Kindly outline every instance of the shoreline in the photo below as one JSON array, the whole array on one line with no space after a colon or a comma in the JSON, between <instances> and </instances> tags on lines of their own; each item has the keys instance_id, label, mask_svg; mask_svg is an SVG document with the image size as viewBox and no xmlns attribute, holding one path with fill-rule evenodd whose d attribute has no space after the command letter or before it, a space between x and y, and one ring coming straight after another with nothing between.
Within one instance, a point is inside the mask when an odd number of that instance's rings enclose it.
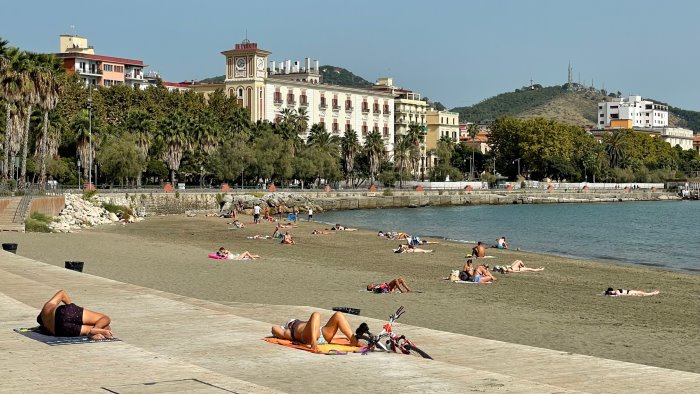
<instances>
[{"instance_id":1,"label":"shoreline","mask_svg":"<svg viewBox=\"0 0 700 394\"><path fill-rule=\"evenodd\" d=\"M85 261L85 273L160 290L221 303L240 302L275 305L307 305L329 310L336 305L361 309L361 316L383 319L400 305L406 306L405 324L526 345L700 373L700 343L697 323L700 319L700 275L553 256L522 251L490 249L489 265L506 265L518 258L533 267L544 266L546 270L538 273L495 274L498 279L493 285L457 284L438 279L463 265L467 244L446 241L430 246L436 252L429 254L396 254L390 251L396 245L365 229L328 235L310 235L319 222L299 222L298 227L289 229L298 245L285 246L274 240L247 239L255 234L271 234L276 223L250 224L251 216L241 215L246 228L230 231L227 219L178 215L153 217L131 225L108 225L69 234L3 234L7 242L17 242L19 255L60 266L67 260ZM378 295L361 291L369 282L386 281L402 275L418 293ZM206 255L220 246L238 252L248 250L263 257L254 261L225 261L208 259ZM661 289L661 294L653 297L603 297L601 292L609 286L645 290Z\"/></svg>"}]
</instances>

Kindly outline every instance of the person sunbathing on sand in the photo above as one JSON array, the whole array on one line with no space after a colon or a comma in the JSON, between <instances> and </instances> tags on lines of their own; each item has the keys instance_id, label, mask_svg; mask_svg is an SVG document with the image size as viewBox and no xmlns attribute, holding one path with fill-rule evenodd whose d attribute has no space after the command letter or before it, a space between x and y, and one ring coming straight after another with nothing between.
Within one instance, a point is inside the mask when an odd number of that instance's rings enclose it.
<instances>
[{"instance_id":1,"label":"person sunbathing on sand","mask_svg":"<svg viewBox=\"0 0 700 394\"><path fill-rule=\"evenodd\" d=\"M246 237L249 239L269 239L274 238L268 235L255 234L257 235Z\"/></svg>"},{"instance_id":2,"label":"person sunbathing on sand","mask_svg":"<svg viewBox=\"0 0 700 394\"><path fill-rule=\"evenodd\" d=\"M295 245L296 243L292 238L288 231L286 232L285 232L284 236L281 242L282 244L291 245Z\"/></svg>"},{"instance_id":3,"label":"person sunbathing on sand","mask_svg":"<svg viewBox=\"0 0 700 394\"><path fill-rule=\"evenodd\" d=\"M333 231L321 231L314 229L311 234L314 235L332 235L337 233Z\"/></svg>"},{"instance_id":4,"label":"person sunbathing on sand","mask_svg":"<svg viewBox=\"0 0 700 394\"><path fill-rule=\"evenodd\" d=\"M472 248L472 252L471 256L481 258L485 257L485 248L482 243L481 241L478 241L476 247Z\"/></svg>"},{"instance_id":5,"label":"person sunbathing on sand","mask_svg":"<svg viewBox=\"0 0 700 394\"><path fill-rule=\"evenodd\" d=\"M321 327L321 316L319 312L313 312L307 321L302 321L294 318L282 326L276 325L272 327L271 332L274 337L308 345L309 345L314 352L318 351L318 345L331 343L337 332L340 331L346 336L353 345L358 345L357 339L353 333L345 315L339 312L334 313L325 325Z\"/></svg>"},{"instance_id":6,"label":"person sunbathing on sand","mask_svg":"<svg viewBox=\"0 0 700 394\"><path fill-rule=\"evenodd\" d=\"M406 281L401 277L400 277L389 282L385 282L380 284L371 283L367 285L367 291L371 291L375 293L392 293L396 291L403 292L410 292L412 291L408 286Z\"/></svg>"},{"instance_id":7,"label":"person sunbathing on sand","mask_svg":"<svg viewBox=\"0 0 700 394\"><path fill-rule=\"evenodd\" d=\"M355 228L349 228L345 226L340 224L336 224L334 228L339 231L357 231L357 229Z\"/></svg>"},{"instance_id":8,"label":"person sunbathing on sand","mask_svg":"<svg viewBox=\"0 0 700 394\"><path fill-rule=\"evenodd\" d=\"M396 253L432 253L433 251L434 250L423 249L412 247L412 245L404 244L400 244L397 249L392 250Z\"/></svg>"},{"instance_id":9,"label":"person sunbathing on sand","mask_svg":"<svg viewBox=\"0 0 700 394\"><path fill-rule=\"evenodd\" d=\"M534 268L526 267L524 263L520 260L515 260L510 266L498 267L493 267L498 271L502 273L525 272L536 272L543 271L545 267Z\"/></svg>"},{"instance_id":10,"label":"person sunbathing on sand","mask_svg":"<svg viewBox=\"0 0 700 394\"><path fill-rule=\"evenodd\" d=\"M661 291L657 290L650 292L646 292L639 290L615 289L609 287L604 293L604 295L611 296L649 296L658 295Z\"/></svg>"},{"instance_id":11,"label":"person sunbathing on sand","mask_svg":"<svg viewBox=\"0 0 700 394\"><path fill-rule=\"evenodd\" d=\"M221 247L216 253L217 256L221 258L235 260L251 260L259 258L261 256L252 254L247 251L241 252L240 254L236 254L232 253L223 247Z\"/></svg>"},{"instance_id":12,"label":"person sunbathing on sand","mask_svg":"<svg viewBox=\"0 0 700 394\"><path fill-rule=\"evenodd\" d=\"M474 268L472 259L468 259L466 264L464 265L462 273L460 273L460 279L473 282L480 283L491 282L497 279L490 273L488 269L488 265L481 265Z\"/></svg>"}]
</instances>

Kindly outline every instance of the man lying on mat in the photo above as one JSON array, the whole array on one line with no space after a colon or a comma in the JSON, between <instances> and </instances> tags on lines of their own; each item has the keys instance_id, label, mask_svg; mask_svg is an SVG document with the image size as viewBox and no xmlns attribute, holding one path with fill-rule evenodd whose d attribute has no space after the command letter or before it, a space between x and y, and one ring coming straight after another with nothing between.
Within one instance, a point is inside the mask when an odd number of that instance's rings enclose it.
<instances>
[{"instance_id":1,"label":"man lying on mat","mask_svg":"<svg viewBox=\"0 0 700 394\"><path fill-rule=\"evenodd\" d=\"M325 326L321 326L321 317L319 312L313 312L308 321L303 321L296 319L292 319L283 326L272 326L271 332L274 337L308 345L310 345L312 351L318 351L318 345L326 344L331 342L335 336L336 332L341 331L349 340L354 345L358 345L358 342L351 330L349 323L343 314L339 312L334 313Z\"/></svg>"},{"instance_id":2,"label":"man lying on mat","mask_svg":"<svg viewBox=\"0 0 700 394\"><path fill-rule=\"evenodd\" d=\"M106 315L83 308L73 304L70 298L64 290L59 290L43 307L40 313L37 317L37 321L43 329L52 335L61 337L80 336L86 336L92 339L109 339L113 338L110 325L111 319Z\"/></svg>"}]
</instances>

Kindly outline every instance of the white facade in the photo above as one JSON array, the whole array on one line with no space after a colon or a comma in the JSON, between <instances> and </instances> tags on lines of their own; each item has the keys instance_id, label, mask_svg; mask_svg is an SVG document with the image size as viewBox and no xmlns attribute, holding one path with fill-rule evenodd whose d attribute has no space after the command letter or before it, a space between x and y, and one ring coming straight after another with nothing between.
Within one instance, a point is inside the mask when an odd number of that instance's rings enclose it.
<instances>
[{"instance_id":1,"label":"white facade","mask_svg":"<svg viewBox=\"0 0 700 394\"><path fill-rule=\"evenodd\" d=\"M639 128L659 128L668 126L668 107L664 105L656 104L652 101L642 100L641 96L627 96L629 97L616 98L611 101L601 102L598 105L598 128L607 128L614 124L619 120L623 121L626 120L632 123L626 127Z\"/></svg>"},{"instance_id":2,"label":"white facade","mask_svg":"<svg viewBox=\"0 0 700 394\"><path fill-rule=\"evenodd\" d=\"M394 105L394 99L392 95L369 90L349 88L340 86L319 84L312 82L270 77L265 79L265 104L264 119L274 122L281 118L282 110L286 108L298 111L303 108L307 113L309 129L313 124L323 124L328 132L332 135L341 137L348 128L356 132L360 143L364 144L366 136L373 131L377 131L382 135L389 157L393 156L394 128L394 122L390 112ZM308 134L302 134L301 138L306 138Z\"/></svg>"},{"instance_id":3,"label":"white facade","mask_svg":"<svg viewBox=\"0 0 700 394\"><path fill-rule=\"evenodd\" d=\"M655 130L659 133L659 137L664 141L668 143L672 146L678 145L684 150L693 149L693 143L694 135L692 130L681 128L677 128L666 127Z\"/></svg>"}]
</instances>

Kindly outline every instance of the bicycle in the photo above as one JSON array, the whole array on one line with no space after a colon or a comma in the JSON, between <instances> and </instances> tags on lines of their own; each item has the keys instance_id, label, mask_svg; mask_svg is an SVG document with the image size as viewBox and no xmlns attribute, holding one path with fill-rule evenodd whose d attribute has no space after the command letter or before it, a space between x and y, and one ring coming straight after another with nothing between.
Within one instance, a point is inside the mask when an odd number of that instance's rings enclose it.
<instances>
[{"instance_id":1,"label":"bicycle","mask_svg":"<svg viewBox=\"0 0 700 394\"><path fill-rule=\"evenodd\" d=\"M374 335L370 332L367 324L363 323L357 328L355 335L358 340L363 340L367 341L367 345L358 352L364 354L374 351L381 351L408 354L415 353L427 359L434 359L429 355L417 347L413 342L409 340L403 335L398 335L393 332L392 327L393 323L401 317L405 311L403 305L389 317L389 321L383 325L383 329L379 334Z\"/></svg>"}]
</instances>

